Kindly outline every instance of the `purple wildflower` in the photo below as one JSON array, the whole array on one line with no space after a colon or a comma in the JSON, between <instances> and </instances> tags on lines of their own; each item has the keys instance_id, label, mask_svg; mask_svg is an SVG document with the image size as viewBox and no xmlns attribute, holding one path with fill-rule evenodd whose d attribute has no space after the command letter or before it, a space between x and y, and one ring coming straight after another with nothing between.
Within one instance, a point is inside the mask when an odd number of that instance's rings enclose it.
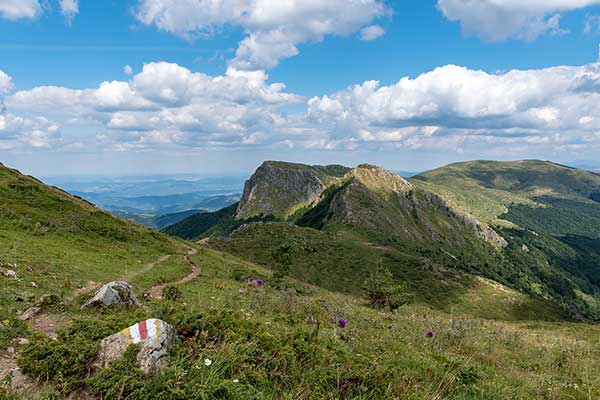
<instances>
[{"instance_id":1,"label":"purple wildflower","mask_svg":"<svg viewBox=\"0 0 600 400\"><path fill-rule=\"evenodd\" d=\"M391 325L389 325L388 328L389 331L392 331L393 330L393 326Z\"/></svg>"},{"instance_id":2,"label":"purple wildflower","mask_svg":"<svg viewBox=\"0 0 600 400\"><path fill-rule=\"evenodd\" d=\"M338 323L341 328L345 328L347 325L347 321L346 319L342 317L343 318L339 318Z\"/></svg>"},{"instance_id":3,"label":"purple wildflower","mask_svg":"<svg viewBox=\"0 0 600 400\"><path fill-rule=\"evenodd\" d=\"M317 321L313 316L309 316L308 318L307 316L307 321L308 323L313 325L317 323Z\"/></svg>"},{"instance_id":4,"label":"purple wildflower","mask_svg":"<svg viewBox=\"0 0 600 400\"><path fill-rule=\"evenodd\" d=\"M264 281L261 279L257 279L256 282L257 286L262 286L264 285Z\"/></svg>"},{"instance_id":5,"label":"purple wildflower","mask_svg":"<svg viewBox=\"0 0 600 400\"><path fill-rule=\"evenodd\" d=\"M428 331L426 334L426 336L432 338L430 337L434 337L434 332L432 331Z\"/></svg>"}]
</instances>

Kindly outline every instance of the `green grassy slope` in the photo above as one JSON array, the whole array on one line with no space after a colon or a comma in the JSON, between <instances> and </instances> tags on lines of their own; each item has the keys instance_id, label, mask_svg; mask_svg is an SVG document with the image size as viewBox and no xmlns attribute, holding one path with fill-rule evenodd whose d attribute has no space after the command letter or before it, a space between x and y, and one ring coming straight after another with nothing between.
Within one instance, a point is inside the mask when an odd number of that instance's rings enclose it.
<instances>
[{"instance_id":1,"label":"green grassy slope","mask_svg":"<svg viewBox=\"0 0 600 400\"><path fill-rule=\"evenodd\" d=\"M61 190L47 186L31 177L24 176L16 171L0 165L0 262L17 273L18 280L0 276L0 307L6 308L23 307L43 294L51 293L64 295L93 281L97 283L105 282L115 277L134 273L162 256L186 251L184 246L165 235L144 227L116 218L84 201L69 195Z\"/></svg>"},{"instance_id":2,"label":"green grassy slope","mask_svg":"<svg viewBox=\"0 0 600 400\"><path fill-rule=\"evenodd\" d=\"M488 161L474 161L450 165L415 177L412 181L444 196L453 206L467 211L487 222L505 228L502 233L511 243L506 252L514 264L529 265L530 271L519 287L524 290L543 295L551 293L555 296L564 297L576 315L582 312L595 318L600 318L598 302L600 295L600 204L597 197L600 192L600 176L594 173L543 161L495 162ZM530 279L535 276L547 284L543 289Z\"/></svg>"},{"instance_id":3,"label":"green grassy slope","mask_svg":"<svg viewBox=\"0 0 600 400\"><path fill-rule=\"evenodd\" d=\"M421 174L410 180L415 183L421 182L426 188L439 194L449 201L455 207L464 210L484 222L495 224L512 220L500 217L509 211L510 206L525 206L536 209L554 206L548 199L553 199L555 208L596 207L600 208L600 204L593 200L600 192L600 175L588 171L580 170L545 161L528 161L503 162L489 161L475 161L453 164ZM595 232L600 234L600 228ZM561 233L567 233L564 229Z\"/></svg>"},{"instance_id":4,"label":"green grassy slope","mask_svg":"<svg viewBox=\"0 0 600 400\"><path fill-rule=\"evenodd\" d=\"M551 302L533 298L495 282L461 272L452 263L478 267L462 247L450 250L428 246L400 247L372 242L370 236L336 223L321 230L293 225L287 222L255 223L241 227L228 239L213 239L211 246L227 250L236 256L198 245L199 253L190 258L201 267L201 276L178 287L182 296L176 300L142 300L145 307L83 310L79 307L92 293L75 295L74 290L88 283L124 279L132 283L138 295L158 282L174 282L190 271L181 255L188 247L160 233L115 218L82 201L5 168L0 168L0 252L3 263L16 263L17 281L0 276L0 322L0 351L15 337L28 337L31 345L17 347L20 370L40 382L17 394L8 378L0 382L0 399L61 399L83 389L99 398L156 399L401 399L414 400L587 399L600 397L600 326L569 323ZM158 376L148 379L135 365L135 352L93 377L88 371L101 339L146 318L161 318L175 326L180 336L170 355L170 365ZM417 301L392 312L369 308L361 290L363 280L382 259L392 270L395 278L408 284ZM18 321L15 314L45 294L59 294L64 302L44 309L44 317L62 327L55 341L32 331L31 327ZM296 249L291 276L276 286L271 273L271 250L282 244L291 244ZM594 242L576 242L582 252L594 253ZM538 237L520 239L533 255L540 244L524 242ZM259 287L247 284L250 277L265 279L267 285ZM343 317L349 322L346 328L339 327L338 320Z\"/></svg>"},{"instance_id":5,"label":"green grassy slope","mask_svg":"<svg viewBox=\"0 0 600 400\"><path fill-rule=\"evenodd\" d=\"M600 396L600 379L594 372L600 368L600 331L598 326L568 323L487 321L436 311L422 305L405 306L395 313L377 311L365 306L364 300L351 295L334 293L293 280L287 281L287 291L271 286L271 272L261 266L214 250L203 249L192 259L203 268L203 276L179 287L183 297L175 301L150 301L141 309L98 310L93 314L80 310L78 305L83 299L53 310L55 318L67 316L77 322L55 341L36 337L20 358L21 368L49 380L42 395L61 398L82 387L100 398L127 398L133 400L161 398L177 399L399 399L414 400L447 399L451 400L558 399L586 400ZM170 365L160 376L145 378L135 366L135 353L92 378L88 376L86 362L96 351L89 343L147 317L159 317L177 327L181 337L171 355ZM497 293L507 290L491 283L482 283L488 289L475 292L481 297L499 298ZM247 277L263 278L267 284L261 288L248 285ZM342 330L336 321L343 316L349 325ZM59 376L52 373L66 363L70 366ZM508 290L505 298L509 304L512 294ZM9 393L10 400L20 398ZM37 398L31 393L25 399Z\"/></svg>"},{"instance_id":6,"label":"green grassy slope","mask_svg":"<svg viewBox=\"0 0 600 400\"><path fill-rule=\"evenodd\" d=\"M448 312L459 312L484 318L513 320L526 319L561 320L567 317L556 304L540 299L535 299L511 289L493 290L488 281L463 272L459 266L467 257L458 250L454 255L439 249L423 246L408 247L384 246L371 243L364 237L350 231L339 231L335 234L296 226L286 222L248 224L227 238L213 238L210 242L211 247L244 257L259 264L275 268L275 263L270 254L281 245L291 245L295 253L290 273L297 279L333 291L363 297L363 284L378 264L382 264L391 270L397 280L406 283L419 304Z\"/></svg>"}]
</instances>

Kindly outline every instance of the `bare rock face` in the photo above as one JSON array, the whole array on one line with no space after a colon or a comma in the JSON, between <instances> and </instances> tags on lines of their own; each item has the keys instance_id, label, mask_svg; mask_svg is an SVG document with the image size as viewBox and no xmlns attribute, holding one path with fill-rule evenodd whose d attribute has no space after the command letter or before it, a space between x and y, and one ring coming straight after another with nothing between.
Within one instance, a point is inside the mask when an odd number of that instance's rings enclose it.
<instances>
[{"instance_id":1,"label":"bare rock face","mask_svg":"<svg viewBox=\"0 0 600 400\"><path fill-rule=\"evenodd\" d=\"M108 307L118 305L130 305L136 307L140 307L141 305L138 300L133 291L133 288L127 282L115 281L107 284L98 290L94 296L83 305L83 308L93 306L99 306L103 305Z\"/></svg>"},{"instance_id":2,"label":"bare rock face","mask_svg":"<svg viewBox=\"0 0 600 400\"><path fill-rule=\"evenodd\" d=\"M345 167L333 165L329 166L313 166L283 162L267 161L261 165L246 183L236 214L236 219L245 219L258 216L286 217L298 209L315 202L327 187L341 178L349 169Z\"/></svg>"},{"instance_id":3,"label":"bare rock face","mask_svg":"<svg viewBox=\"0 0 600 400\"><path fill-rule=\"evenodd\" d=\"M120 332L104 338L101 342L101 348L97 358L93 365L96 368L107 368L113 361L122 357L130 344L141 344L141 348L137 356L138 363L142 371L148 375L155 375L167 364L169 352L175 342L176 336L176 329L164 321L157 319L149 319L140 322Z\"/></svg>"}]
</instances>

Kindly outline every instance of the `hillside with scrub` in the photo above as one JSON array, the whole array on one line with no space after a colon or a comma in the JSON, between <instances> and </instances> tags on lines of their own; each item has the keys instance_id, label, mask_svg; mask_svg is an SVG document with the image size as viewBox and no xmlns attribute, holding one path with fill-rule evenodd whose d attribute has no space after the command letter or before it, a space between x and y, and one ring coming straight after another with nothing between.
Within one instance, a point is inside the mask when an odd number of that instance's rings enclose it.
<instances>
[{"instance_id":1,"label":"hillside with scrub","mask_svg":"<svg viewBox=\"0 0 600 400\"><path fill-rule=\"evenodd\" d=\"M272 208L269 197L254 200L248 218L236 217L239 204L217 213L196 214L181 226L194 241L172 237L108 215L88 203L7 168L0 168L2 270L0 300L0 398L19 399L505 399L592 399L600 397L600 327L582 315L582 323L555 296L522 291L502 274L503 268L516 265L516 248L535 258L543 251L533 243L526 244L487 221L482 222L449 204L440 194L376 167L365 165L345 172L336 166L325 179L322 169L312 167L307 174L323 190L312 201L301 193L288 208ZM130 344L123 356L100 369L97 363L104 339L138 323L158 319L175 328L176 335L160 373L146 375L139 366L140 345ZM86 307L98 289L110 281L128 281L139 303ZM539 288L550 284L535 270L528 279L539 278ZM578 242L569 244L593 252L593 243ZM262 209L283 210L268 216ZM196 223L203 234L193 236ZM529 258L523 258L521 268L529 266Z\"/></svg>"},{"instance_id":2,"label":"hillside with scrub","mask_svg":"<svg viewBox=\"0 0 600 400\"><path fill-rule=\"evenodd\" d=\"M397 279L404 280L418 298L440 282L454 281L443 275L480 277L492 280L545 302L580 320L600 321L600 243L594 233L598 226L595 222L600 214L600 204L595 199L600 190L600 175L541 161L505 162L474 162L455 164L423 174L408 180L376 166L362 165L349 170L342 176L313 186L321 188L319 193L311 193L311 202L304 198L290 199L294 213L271 213L279 199L270 193L288 193L289 181L273 178L272 162L264 163L247 182L245 193L255 193L251 199L255 211L250 219L241 218L236 210L247 209L248 194L239 203L217 213L201 214L166 229L168 233L188 239L211 237L211 246L268 265L274 264L268 255L281 243L280 231L292 224L290 244L298 254L295 263L303 266L294 269L295 276L313 284L321 282L331 287L331 276L362 281L369 267L349 271L349 266L371 253L392 272ZM317 252L304 244L317 230L322 234L319 241L329 243ZM305 165L303 178L312 181L320 179ZM285 162L276 164L281 176L288 176ZM289 164L287 168L293 171L302 169L296 164ZM330 248L347 248L344 252L330 252ZM414 276L426 276L439 278L418 280ZM269 187L270 191L262 191L256 187ZM296 182L299 187L311 186ZM331 264L333 269L320 267Z\"/></svg>"}]
</instances>

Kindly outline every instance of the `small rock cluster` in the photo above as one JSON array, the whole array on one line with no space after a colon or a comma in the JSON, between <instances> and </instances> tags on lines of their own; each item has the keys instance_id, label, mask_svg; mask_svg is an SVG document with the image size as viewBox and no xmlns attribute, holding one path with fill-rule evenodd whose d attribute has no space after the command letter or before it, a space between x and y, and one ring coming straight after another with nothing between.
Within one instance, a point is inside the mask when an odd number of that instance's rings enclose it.
<instances>
[{"instance_id":1,"label":"small rock cluster","mask_svg":"<svg viewBox=\"0 0 600 400\"><path fill-rule=\"evenodd\" d=\"M168 354L175 341L176 331L174 327L159 319L149 319L135 324L124 330L104 338L101 342L101 347L96 360L93 365L96 368L104 368L109 366L111 362L122 357L130 344L142 344L137 357L140 368L146 375L155 375L165 366L168 360ZM140 303L136 297L132 287L127 282L115 281L107 284L98 290L92 298L85 303L83 307L100 306L112 307L111 306L127 305L140 308Z\"/></svg>"},{"instance_id":2,"label":"small rock cluster","mask_svg":"<svg viewBox=\"0 0 600 400\"><path fill-rule=\"evenodd\" d=\"M17 278L17 275L15 271L14 270L2 268L0 266L0 274L4 275L3 276L15 279ZM14 268L16 267L16 265L14 266L10 264L7 264ZM0 265L2 265L1 263Z\"/></svg>"}]
</instances>

